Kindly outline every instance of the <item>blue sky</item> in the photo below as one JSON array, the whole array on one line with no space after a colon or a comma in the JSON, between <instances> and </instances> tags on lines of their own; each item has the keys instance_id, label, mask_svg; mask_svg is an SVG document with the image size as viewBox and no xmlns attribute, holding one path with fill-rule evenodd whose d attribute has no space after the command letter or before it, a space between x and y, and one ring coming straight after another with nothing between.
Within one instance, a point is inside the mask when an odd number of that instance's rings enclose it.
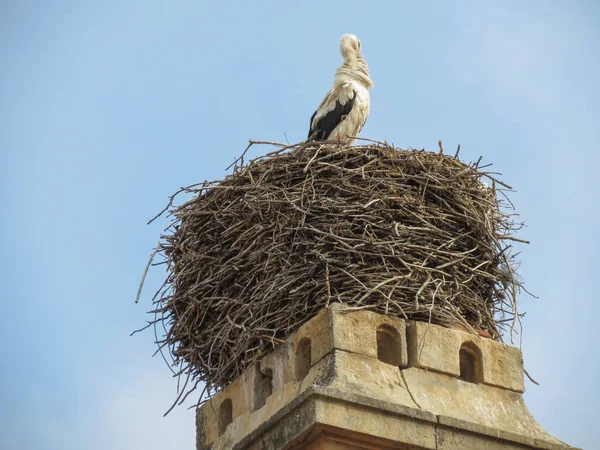
<instances>
[{"instance_id":1,"label":"blue sky","mask_svg":"<svg viewBox=\"0 0 600 450\"><path fill-rule=\"evenodd\" d=\"M338 39L345 32L359 35L374 82L371 116L361 135L407 147L435 149L440 138L448 150L460 143L462 158L489 161L518 192L511 197L527 226L519 236L533 242L521 252L523 279L539 299L522 297L521 309L526 311L523 349L526 368L542 385L527 384L526 401L535 418L556 437L583 448L599 448L599 352L595 347L598 240L598 185L600 102L600 7L595 1L453 1L303 2L266 1L209 3L198 1L0 1L0 173L2 301L0 411L0 449L194 449L193 412L181 407L163 419L177 387L162 359L153 358L152 333L127 336L145 322L152 288L163 277L159 269L151 274L146 295L137 306L133 302L143 268L165 223L145 224L180 186L220 177L250 139L297 142L305 138L309 117L331 83L339 62Z\"/></svg>"}]
</instances>

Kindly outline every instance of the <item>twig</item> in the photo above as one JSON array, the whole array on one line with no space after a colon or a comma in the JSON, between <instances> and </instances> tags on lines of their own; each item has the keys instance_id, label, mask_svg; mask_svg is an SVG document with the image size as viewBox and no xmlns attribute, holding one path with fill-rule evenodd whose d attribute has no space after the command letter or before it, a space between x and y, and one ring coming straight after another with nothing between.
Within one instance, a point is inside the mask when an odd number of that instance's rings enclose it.
<instances>
[{"instance_id":1,"label":"twig","mask_svg":"<svg viewBox=\"0 0 600 450\"><path fill-rule=\"evenodd\" d=\"M329 266L328 262L326 262L325 275L325 280L327 291L327 301L324 308L328 308L330 304L331 298L331 290L330 281Z\"/></svg>"},{"instance_id":2,"label":"twig","mask_svg":"<svg viewBox=\"0 0 600 450\"><path fill-rule=\"evenodd\" d=\"M523 369L525 374L532 383L534 383L534 384L539 386L540 385L537 381L533 379L527 371L528 370Z\"/></svg>"},{"instance_id":3,"label":"twig","mask_svg":"<svg viewBox=\"0 0 600 450\"><path fill-rule=\"evenodd\" d=\"M229 170L231 167L235 166L238 162L242 162L243 164L243 158L248 150L250 149L250 147L256 143L251 140L250 140L248 145L246 148L239 157L235 159L233 163L228 166L225 170Z\"/></svg>"},{"instance_id":4,"label":"twig","mask_svg":"<svg viewBox=\"0 0 600 450\"><path fill-rule=\"evenodd\" d=\"M389 147L389 144L385 141L381 141L365 138L364 138L357 136L348 136L349 138L361 141L370 142L378 144L385 147Z\"/></svg>"},{"instance_id":5,"label":"twig","mask_svg":"<svg viewBox=\"0 0 600 450\"><path fill-rule=\"evenodd\" d=\"M156 247L154 251L152 253L147 263L141 280L138 289L135 301L137 304L140 298L143 286L150 266L155 256L159 250L161 245L159 242Z\"/></svg>"}]
</instances>

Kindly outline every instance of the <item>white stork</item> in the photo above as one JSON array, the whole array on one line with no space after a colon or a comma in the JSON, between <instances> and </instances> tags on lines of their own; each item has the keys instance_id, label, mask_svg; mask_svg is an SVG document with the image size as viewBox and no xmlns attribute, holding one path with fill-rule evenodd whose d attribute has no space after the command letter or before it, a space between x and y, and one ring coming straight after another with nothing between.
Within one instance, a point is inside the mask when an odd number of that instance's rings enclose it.
<instances>
[{"instance_id":1,"label":"white stork","mask_svg":"<svg viewBox=\"0 0 600 450\"><path fill-rule=\"evenodd\" d=\"M361 54L361 42L354 34L344 34L340 40L340 51L345 63L337 69L333 88L328 92L311 118L308 139L317 140L338 140L350 145L354 140L349 136L357 136L367 120L370 108L370 100L369 89L374 86L369 76L368 66Z\"/></svg>"}]
</instances>

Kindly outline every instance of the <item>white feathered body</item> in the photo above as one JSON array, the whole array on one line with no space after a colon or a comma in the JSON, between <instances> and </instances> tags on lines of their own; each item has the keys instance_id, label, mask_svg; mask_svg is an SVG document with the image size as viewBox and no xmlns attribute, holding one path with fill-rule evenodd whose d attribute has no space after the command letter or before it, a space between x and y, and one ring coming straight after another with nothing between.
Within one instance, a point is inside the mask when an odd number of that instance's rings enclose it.
<instances>
[{"instance_id":1,"label":"white feathered body","mask_svg":"<svg viewBox=\"0 0 600 450\"><path fill-rule=\"evenodd\" d=\"M365 124L370 111L370 95L368 90L363 84L352 79L346 76L337 77L333 87L327 94L319 106L311 124L312 129L323 117L336 108L337 101L340 105L345 106L348 102L353 100L352 108L348 114L343 117L341 121L326 138L332 140L340 140L350 144L355 140L347 136L357 136Z\"/></svg>"},{"instance_id":2,"label":"white feathered body","mask_svg":"<svg viewBox=\"0 0 600 450\"><path fill-rule=\"evenodd\" d=\"M337 69L333 87L326 95L312 117L310 123L310 129L308 137L315 140L337 140L350 145L361 130L365 123L370 111L370 98L369 89L374 86L369 76L368 66L360 53L360 42L355 35L345 35L341 37L340 48L344 61L343 65Z\"/></svg>"}]
</instances>

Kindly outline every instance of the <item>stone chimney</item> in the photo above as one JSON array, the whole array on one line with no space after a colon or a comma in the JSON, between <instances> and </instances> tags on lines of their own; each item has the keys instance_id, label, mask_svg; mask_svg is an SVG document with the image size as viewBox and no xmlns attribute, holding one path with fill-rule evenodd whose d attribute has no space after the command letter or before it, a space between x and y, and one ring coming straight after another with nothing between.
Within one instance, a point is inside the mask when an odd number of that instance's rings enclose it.
<instances>
[{"instance_id":1,"label":"stone chimney","mask_svg":"<svg viewBox=\"0 0 600 450\"><path fill-rule=\"evenodd\" d=\"M537 423L528 410L522 397L524 390L522 355L519 349L462 331L421 322L407 321L335 303L306 323L272 352L197 410L197 449L299 450L418 449L564 449L573 448L552 437Z\"/></svg>"}]
</instances>

